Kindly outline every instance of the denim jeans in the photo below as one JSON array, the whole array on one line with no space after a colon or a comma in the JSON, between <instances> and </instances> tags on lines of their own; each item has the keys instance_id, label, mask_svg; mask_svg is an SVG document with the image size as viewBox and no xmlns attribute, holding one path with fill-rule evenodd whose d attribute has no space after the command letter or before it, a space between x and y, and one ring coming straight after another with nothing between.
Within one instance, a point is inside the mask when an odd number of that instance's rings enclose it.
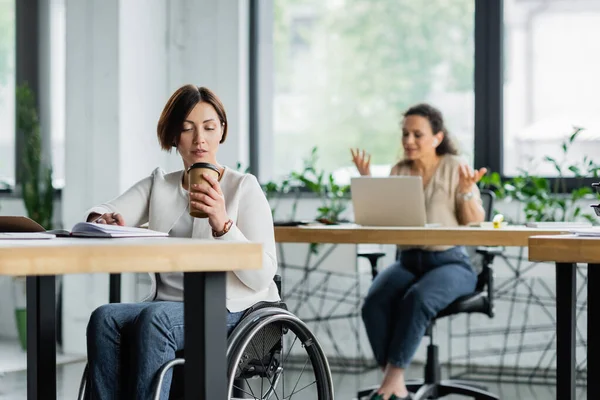
<instances>
[{"instance_id":1,"label":"denim jeans","mask_svg":"<svg viewBox=\"0 0 600 400\"><path fill-rule=\"evenodd\" d=\"M163 364L175 358L175 352L184 348L184 310L182 302L156 301L155 302L106 304L98 308L92 313L87 329L87 337L89 398L95 400L118 399L150 399L155 375ZM243 311L227 314L227 333L230 333L242 317ZM172 375L172 370L165 377L160 399L168 399Z\"/></svg>"},{"instance_id":2,"label":"denim jeans","mask_svg":"<svg viewBox=\"0 0 600 400\"><path fill-rule=\"evenodd\" d=\"M455 247L448 250L438 252L415 249L402 251L398 261L379 273L374 280L362 307L362 317L371 346L378 364L383 367L389 363L397 367L406 368L412 359L433 317L459 297L472 293L475 289L477 277L472 267L466 251L463 247Z\"/></svg>"}]
</instances>

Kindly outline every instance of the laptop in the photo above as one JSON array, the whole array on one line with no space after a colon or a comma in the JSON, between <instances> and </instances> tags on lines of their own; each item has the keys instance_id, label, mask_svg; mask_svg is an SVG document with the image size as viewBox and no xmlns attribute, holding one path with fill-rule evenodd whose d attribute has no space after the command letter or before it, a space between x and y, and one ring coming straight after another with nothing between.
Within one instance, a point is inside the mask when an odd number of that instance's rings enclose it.
<instances>
[{"instance_id":1,"label":"laptop","mask_svg":"<svg viewBox=\"0 0 600 400\"><path fill-rule=\"evenodd\" d=\"M426 213L422 178L418 176L390 176L388 177L357 177L351 178L351 193L355 222L356 224L366 226L386 226L415 227L434 226L434 224L426 224Z\"/></svg>"}]
</instances>

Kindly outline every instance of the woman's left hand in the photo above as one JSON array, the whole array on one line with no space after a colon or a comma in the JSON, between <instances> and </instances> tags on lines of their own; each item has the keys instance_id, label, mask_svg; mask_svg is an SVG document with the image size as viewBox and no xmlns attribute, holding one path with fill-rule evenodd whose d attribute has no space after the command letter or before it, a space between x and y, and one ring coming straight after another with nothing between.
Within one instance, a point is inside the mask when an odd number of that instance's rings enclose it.
<instances>
[{"instance_id":1,"label":"woman's left hand","mask_svg":"<svg viewBox=\"0 0 600 400\"><path fill-rule=\"evenodd\" d=\"M217 232L221 232L223 229L225 224L229 219L226 210L224 197L219 184L218 180L207 174L203 174L204 179L211 185L200 185L194 184L192 187L193 191L189 193L192 200L191 206L196 209L204 212L208 215L209 223L212 229Z\"/></svg>"},{"instance_id":2,"label":"woman's left hand","mask_svg":"<svg viewBox=\"0 0 600 400\"><path fill-rule=\"evenodd\" d=\"M482 168L478 170L473 170L467 165L459 165L459 193L468 193L472 191L474 186L482 177L487 172L487 168Z\"/></svg>"}]
</instances>

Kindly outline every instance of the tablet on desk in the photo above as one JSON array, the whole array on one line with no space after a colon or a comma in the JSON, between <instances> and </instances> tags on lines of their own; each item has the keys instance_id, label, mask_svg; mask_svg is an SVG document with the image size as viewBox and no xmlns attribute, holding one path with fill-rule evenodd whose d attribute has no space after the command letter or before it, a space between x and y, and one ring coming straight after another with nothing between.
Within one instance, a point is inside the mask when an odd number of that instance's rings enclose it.
<instances>
[{"instance_id":1,"label":"tablet on desk","mask_svg":"<svg viewBox=\"0 0 600 400\"><path fill-rule=\"evenodd\" d=\"M351 178L351 191L354 217L356 224L366 226L426 227L426 213L422 178L418 176L391 176L389 177L357 177Z\"/></svg>"}]
</instances>

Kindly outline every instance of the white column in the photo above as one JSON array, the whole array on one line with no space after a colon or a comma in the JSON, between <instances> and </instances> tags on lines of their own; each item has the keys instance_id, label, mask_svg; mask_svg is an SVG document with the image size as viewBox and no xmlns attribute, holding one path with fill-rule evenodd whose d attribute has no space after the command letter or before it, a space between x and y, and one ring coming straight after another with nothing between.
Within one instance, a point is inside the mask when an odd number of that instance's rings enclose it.
<instances>
[{"instance_id":1,"label":"white column","mask_svg":"<svg viewBox=\"0 0 600 400\"><path fill-rule=\"evenodd\" d=\"M65 187L63 191L63 216L66 229L81 220L83 212L92 205L117 195L119 191L118 179L120 170L119 143L119 1L66 0L66 84Z\"/></svg>"},{"instance_id":2,"label":"white column","mask_svg":"<svg viewBox=\"0 0 600 400\"><path fill-rule=\"evenodd\" d=\"M274 66L274 46L273 42L274 6L273 1L260 1L258 5L258 64L257 68L259 87L258 95L259 109L258 122L259 130L258 135L260 160L259 158L259 165L260 181L265 182L273 179L274 154L273 110L273 100L275 91L274 80L275 75Z\"/></svg>"},{"instance_id":3,"label":"white column","mask_svg":"<svg viewBox=\"0 0 600 400\"><path fill-rule=\"evenodd\" d=\"M63 224L67 230L82 219L84 211L92 205L116 196L119 191L119 173L120 169L119 144L119 1L115 0L96 1L92 0L66 0L66 79L65 186L62 193ZM90 313L98 305L108 301L108 280L106 275L95 274L91 275L66 275L63 281L63 336L64 352L85 353L85 330Z\"/></svg>"},{"instance_id":4,"label":"white column","mask_svg":"<svg viewBox=\"0 0 600 400\"><path fill-rule=\"evenodd\" d=\"M229 136L219 155L220 162L233 167L239 160L247 166L247 41L247 0L199 0L179 1L157 0L66 0L66 83L65 186L62 205L64 227L68 229L81 220L86 209L115 197L159 166L168 171L179 169L183 166L177 153L168 154L160 150L156 134L156 125L163 107L171 93L181 85L189 83L206 86L214 90L225 104L229 121ZM85 329L91 310L108 301L108 280L105 274L82 276L67 276L64 281L63 332L66 352L85 352ZM123 301L133 301L133 277L126 274L123 284Z\"/></svg>"},{"instance_id":5,"label":"white column","mask_svg":"<svg viewBox=\"0 0 600 400\"><path fill-rule=\"evenodd\" d=\"M40 134L42 142L42 163L45 165L50 165L51 142L51 129L52 113L51 90L52 73L51 66L51 53L52 41L51 43L52 23L51 0L39 1L38 19L39 18L38 34L39 56L39 81L38 93L35 93L39 101L39 110L38 114L40 125Z\"/></svg>"},{"instance_id":6,"label":"white column","mask_svg":"<svg viewBox=\"0 0 600 400\"><path fill-rule=\"evenodd\" d=\"M119 173L120 193L139 180L149 175L158 165L167 171L182 169L182 164L179 157L174 153L170 155L160 149L157 137L157 123L163 108L171 93L168 74L172 62L169 57L168 2L164 0L129 0L120 2L119 72L120 76L119 97L120 104L119 147L120 166Z\"/></svg>"},{"instance_id":7,"label":"white column","mask_svg":"<svg viewBox=\"0 0 600 400\"><path fill-rule=\"evenodd\" d=\"M169 41L169 57L170 61L169 84L171 91L186 83L208 87L216 93L223 102L227 112L229 127L227 140L220 149L218 158L221 163L234 167L238 161L248 166L248 73L248 0L195 0L193 1L173 1L169 3L169 24L170 28Z\"/></svg>"}]
</instances>

